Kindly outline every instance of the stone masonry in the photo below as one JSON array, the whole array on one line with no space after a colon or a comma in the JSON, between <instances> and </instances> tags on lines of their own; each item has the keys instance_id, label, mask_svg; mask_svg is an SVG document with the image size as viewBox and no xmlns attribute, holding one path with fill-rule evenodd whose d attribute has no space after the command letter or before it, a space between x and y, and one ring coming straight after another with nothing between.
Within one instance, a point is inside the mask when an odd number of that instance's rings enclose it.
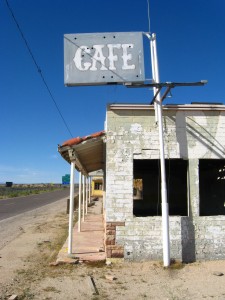
<instances>
[{"instance_id":1,"label":"stone masonry","mask_svg":"<svg viewBox=\"0 0 225 300\"><path fill-rule=\"evenodd\" d=\"M124 107L124 105L109 105L107 111L106 172L105 218L106 224L106 234L105 238L107 257L122 257L133 260L141 260L145 259L156 260L162 260L162 225L160 216L146 217L134 217L133 212L133 159L159 159L159 150L158 127L155 121L155 114L152 106L136 105ZM165 147L165 158L180 158L188 160L189 185L188 202L188 216L169 216L171 258L177 259L187 262L207 259L225 259L225 215L200 217L199 210L200 203L199 192L198 162L200 158L215 159L225 158L225 106L204 105L200 106L194 105L183 105L179 106L165 106L163 110L163 116Z\"/></svg>"},{"instance_id":2,"label":"stone masonry","mask_svg":"<svg viewBox=\"0 0 225 300\"><path fill-rule=\"evenodd\" d=\"M123 226L126 224L123 222L107 222L106 225L106 230L105 241L106 253L108 258L123 258L124 256L124 246L122 245L116 244L116 230L117 226Z\"/></svg>"}]
</instances>

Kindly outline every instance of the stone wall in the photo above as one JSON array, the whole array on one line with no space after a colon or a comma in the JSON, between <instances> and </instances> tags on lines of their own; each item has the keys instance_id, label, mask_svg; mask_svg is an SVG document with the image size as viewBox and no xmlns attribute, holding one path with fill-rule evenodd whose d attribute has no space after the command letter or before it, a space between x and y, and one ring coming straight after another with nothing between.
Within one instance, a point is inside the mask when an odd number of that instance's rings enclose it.
<instances>
[{"instance_id":1,"label":"stone wall","mask_svg":"<svg viewBox=\"0 0 225 300\"><path fill-rule=\"evenodd\" d=\"M192 262L198 260L202 260L225 259L225 216L217 216L213 217L200 217L196 218L192 221L189 217L169 217L170 237L170 253L171 259L176 259L185 262ZM119 226L116 230L116 243L113 245L118 245L123 246L125 258L131 260L163 260L162 245L162 234L161 217L145 217L143 218L135 218L132 220L125 222L125 226Z\"/></svg>"},{"instance_id":2,"label":"stone wall","mask_svg":"<svg viewBox=\"0 0 225 300\"><path fill-rule=\"evenodd\" d=\"M199 260L225 259L225 216L208 216L206 217L200 217L194 219L195 234L195 241L196 259Z\"/></svg>"},{"instance_id":3,"label":"stone wall","mask_svg":"<svg viewBox=\"0 0 225 300\"><path fill-rule=\"evenodd\" d=\"M141 217L137 218L134 218L125 222L125 226L118 227L116 233L116 244L124 246L124 258L132 260L157 260L162 259L162 232L161 217ZM171 257L173 257L181 260L181 234L180 217L171 217L170 220L170 229L171 251Z\"/></svg>"},{"instance_id":4,"label":"stone wall","mask_svg":"<svg viewBox=\"0 0 225 300\"><path fill-rule=\"evenodd\" d=\"M106 247L108 257L113 257L113 250L119 250L119 255L131 260L150 259L162 259L162 240L161 217L133 217L133 159L159 159L158 127L155 122L154 109L128 109L124 110L108 108L107 115L106 171L106 195L105 199ZM214 259L225 258L224 234L225 220L224 216L199 217L199 195L198 158L224 158L225 136L225 111L205 111L199 110L191 111L166 109L163 113L165 148L165 158L181 158L189 160L188 176L189 180L189 203L188 216L184 217L176 216L170 218L171 258L187 261L193 261L197 259ZM114 244L108 244L111 238ZM114 251L116 257L118 252Z\"/></svg>"}]
</instances>

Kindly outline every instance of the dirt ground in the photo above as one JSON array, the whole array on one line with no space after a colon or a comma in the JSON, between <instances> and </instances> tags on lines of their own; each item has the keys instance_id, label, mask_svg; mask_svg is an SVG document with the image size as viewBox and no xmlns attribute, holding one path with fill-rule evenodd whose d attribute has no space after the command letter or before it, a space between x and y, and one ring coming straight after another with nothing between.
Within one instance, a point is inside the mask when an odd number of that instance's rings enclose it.
<instances>
[{"instance_id":1,"label":"dirt ground","mask_svg":"<svg viewBox=\"0 0 225 300\"><path fill-rule=\"evenodd\" d=\"M135 262L114 261L109 265L104 263L92 264L81 264L50 266L50 263L55 261L58 252L66 238L67 234L68 215L66 215L66 201L64 200L24 214L0 222L0 300L7 299L14 294L18 295L18 299L68 300L81 299L98 300L103 299L114 300L125 299L129 300L148 299L225 299L225 274L225 261L198 262L184 265L176 263L167 269L163 268L161 262Z\"/></svg>"}]
</instances>

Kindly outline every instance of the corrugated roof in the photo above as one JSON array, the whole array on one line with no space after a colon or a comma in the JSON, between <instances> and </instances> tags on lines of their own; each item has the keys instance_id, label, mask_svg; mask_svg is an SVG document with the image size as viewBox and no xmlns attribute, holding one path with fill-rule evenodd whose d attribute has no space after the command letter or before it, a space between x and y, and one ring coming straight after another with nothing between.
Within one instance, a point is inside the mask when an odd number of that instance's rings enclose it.
<instances>
[{"instance_id":1,"label":"corrugated roof","mask_svg":"<svg viewBox=\"0 0 225 300\"><path fill-rule=\"evenodd\" d=\"M69 163L75 159L77 163L76 164L76 168L86 173L90 173L90 172L99 170L100 169L104 169L105 161L105 142L104 144L105 131L100 131L87 136L73 138L64 142L62 146L58 145L58 150L64 159ZM71 149L73 154L71 155Z\"/></svg>"}]
</instances>

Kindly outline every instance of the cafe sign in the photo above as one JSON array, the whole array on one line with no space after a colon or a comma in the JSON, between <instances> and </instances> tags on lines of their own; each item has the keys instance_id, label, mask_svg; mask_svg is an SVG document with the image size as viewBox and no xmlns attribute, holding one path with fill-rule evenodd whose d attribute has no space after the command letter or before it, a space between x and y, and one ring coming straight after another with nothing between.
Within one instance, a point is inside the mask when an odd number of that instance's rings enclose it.
<instances>
[{"instance_id":1,"label":"cafe sign","mask_svg":"<svg viewBox=\"0 0 225 300\"><path fill-rule=\"evenodd\" d=\"M64 81L66 86L97 85L135 83L144 82L145 78L144 69L143 40L143 34L140 32L122 32L118 33L105 33L83 34L64 34Z\"/></svg>"}]
</instances>

